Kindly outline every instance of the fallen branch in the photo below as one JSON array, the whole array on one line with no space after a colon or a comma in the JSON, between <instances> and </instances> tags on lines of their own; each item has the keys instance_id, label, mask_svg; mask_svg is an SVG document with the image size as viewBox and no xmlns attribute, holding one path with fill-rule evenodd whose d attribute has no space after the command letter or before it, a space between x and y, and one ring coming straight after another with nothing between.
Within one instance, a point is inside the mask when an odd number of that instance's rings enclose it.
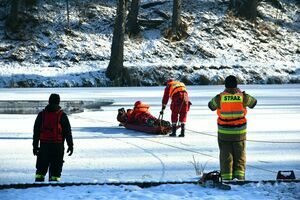
<instances>
[{"instance_id":1,"label":"fallen branch","mask_svg":"<svg viewBox=\"0 0 300 200\"><path fill-rule=\"evenodd\" d=\"M155 13L159 15L159 16L165 18L163 19L169 20L171 18L168 14L157 9L155 9L154 12Z\"/></svg>"},{"instance_id":2,"label":"fallen branch","mask_svg":"<svg viewBox=\"0 0 300 200\"><path fill-rule=\"evenodd\" d=\"M159 26L163 23L164 23L165 20L153 19L139 19L138 21L139 25L150 28L155 28Z\"/></svg>"},{"instance_id":3,"label":"fallen branch","mask_svg":"<svg viewBox=\"0 0 300 200\"><path fill-rule=\"evenodd\" d=\"M166 3L169 1L158 1L156 2L152 2L141 5L142 8L145 9L159 5L161 5Z\"/></svg>"}]
</instances>

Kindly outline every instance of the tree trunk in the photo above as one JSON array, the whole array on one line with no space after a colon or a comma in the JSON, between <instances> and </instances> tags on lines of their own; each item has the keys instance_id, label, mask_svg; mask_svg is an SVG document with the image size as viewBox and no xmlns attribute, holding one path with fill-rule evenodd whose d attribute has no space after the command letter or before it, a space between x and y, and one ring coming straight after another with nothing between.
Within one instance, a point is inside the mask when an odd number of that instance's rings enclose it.
<instances>
[{"instance_id":1,"label":"tree trunk","mask_svg":"<svg viewBox=\"0 0 300 200\"><path fill-rule=\"evenodd\" d=\"M187 32L188 27L186 23L185 22L181 20L181 16L182 0L173 0L173 7L172 22L172 26L165 31L164 37L171 41L179 41L188 37L189 36Z\"/></svg>"},{"instance_id":2,"label":"tree trunk","mask_svg":"<svg viewBox=\"0 0 300 200\"><path fill-rule=\"evenodd\" d=\"M140 4L140 0L132 0L131 4L131 8L128 17L128 35L135 35L139 33L140 29L138 22L138 16Z\"/></svg>"},{"instance_id":3,"label":"tree trunk","mask_svg":"<svg viewBox=\"0 0 300 200\"><path fill-rule=\"evenodd\" d=\"M8 27L12 29L12 30L16 30L17 29L18 21L18 16L20 0L12 0L11 3L11 8L10 13L8 17L7 22Z\"/></svg>"},{"instance_id":4,"label":"tree trunk","mask_svg":"<svg viewBox=\"0 0 300 200\"><path fill-rule=\"evenodd\" d=\"M37 6L37 0L26 0L25 3L26 6L30 8L35 7L33 6Z\"/></svg>"},{"instance_id":5,"label":"tree trunk","mask_svg":"<svg viewBox=\"0 0 300 200\"><path fill-rule=\"evenodd\" d=\"M255 20L257 16L257 12L258 0L230 0L230 6L229 8L238 16L246 18L248 20Z\"/></svg>"},{"instance_id":6,"label":"tree trunk","mask_svg":"<svg viewBox=\"0 0 300 200\"><path fill-rule=\"evenodd\" d=\"M172 31L175 36L180 29L181 25L181 7L182 3L181 1L183 0L173 0L173 7L172 24Z\"/></svg>"},{"instance_id":7,"label":"tree trunk","mask_svg":"<svg viewBox=\"0 0 300 200\"><path fill-rule=\"evenodd\" d=\"M126 0L118 0L117 11L117 15L115 21L111 51L111 55L110 60L108 67L106 71L106 75L112 80L119 79L121 79L123 74L123 63L124 43L125 26L126 14Z\"/></svg>"}]
</instances>

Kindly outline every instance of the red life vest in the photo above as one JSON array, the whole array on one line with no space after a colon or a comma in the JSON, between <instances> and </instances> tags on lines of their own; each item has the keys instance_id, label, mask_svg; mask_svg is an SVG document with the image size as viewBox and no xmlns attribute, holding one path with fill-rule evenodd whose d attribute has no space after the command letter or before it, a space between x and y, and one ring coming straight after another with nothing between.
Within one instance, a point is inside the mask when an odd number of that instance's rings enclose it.
<instances>
[{"instance_id":1,"label":"red life vest","mask_svg":"<svg viewBox=\"0 0 300 200\"><path fill-rule=\"evenodd\" d=\"M131 113L132 117L132 119L136 122L142 120L144 113L149 113L149 109L150 107L149 105L140 101L137 101L134 106L133 112Z\"/></svg>"},{"instance_id":2,"label":"red life vest","mask_svg":"<svg viewBox=\"0 0 300 200\"><path fill-rule=\"evenodd\" d=\"M50 112L43 110L42 113L42 122L40 134L40 141L44 143L63 143L62 128L60 123L63 111L61 110L59 110L55 112Z\"/></svg>"}]
</instances>

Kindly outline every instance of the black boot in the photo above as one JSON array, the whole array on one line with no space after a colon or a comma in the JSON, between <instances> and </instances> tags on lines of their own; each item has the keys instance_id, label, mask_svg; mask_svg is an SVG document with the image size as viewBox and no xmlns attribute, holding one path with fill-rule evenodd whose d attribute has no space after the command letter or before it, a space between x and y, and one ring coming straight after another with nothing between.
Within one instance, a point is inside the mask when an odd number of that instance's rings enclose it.
<instances>
[{"instance_id":1,"label":"black boot","mask_svg":"<svg viewBox=\"0 0 300 200\"><path fill-rule=\"evenodd\" d=\"M176 124L174 125L173 123L172 128L172 133L168 136L172 137L176 137L176 128L177 130Z\"/></svg>"},{"instance_id":2,"label":"black boot","mask_svg":"<svg viewBox=\"0 0 300 200\"><path fill-rule=\"evenodd\" d=\"M180 133L179 137L184 137L185 135L185 125L183 122L181 125L181 135Z\"/></svg>"}]
</instances>

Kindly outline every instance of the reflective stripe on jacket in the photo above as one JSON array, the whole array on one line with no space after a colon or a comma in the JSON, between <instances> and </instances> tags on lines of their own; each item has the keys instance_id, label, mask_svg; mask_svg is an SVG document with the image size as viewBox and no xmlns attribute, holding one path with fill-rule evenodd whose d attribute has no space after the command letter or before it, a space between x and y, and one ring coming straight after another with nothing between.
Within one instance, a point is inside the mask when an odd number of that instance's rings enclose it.
<instances>
[{"instance_id":1,"label":"reflective stripe on jacket","mask_svg":"<svg viewBox=\"0 0 300 200\"><path fill-rule=\"evenodd\" d=\"M172 98L172 96L178 92L185 91L187 91L184 83L177 81L172 81L168 83L169 87L169 97Z\"/></svg>"},{"instance_id":2,"label":"reflective stripe on jacket","mask_svg":"<svg viewBox=\"0 0 300 200\"><path fill-rule=\"evenodd\" d=\"M43 143L63 143L62 128L60 121L61 121L62 113L63 113L62 110L59 110L55 112L49 112L45 110L42 113L42 122L40 132L40 141Z\"/></svg>"}]
</instances>

